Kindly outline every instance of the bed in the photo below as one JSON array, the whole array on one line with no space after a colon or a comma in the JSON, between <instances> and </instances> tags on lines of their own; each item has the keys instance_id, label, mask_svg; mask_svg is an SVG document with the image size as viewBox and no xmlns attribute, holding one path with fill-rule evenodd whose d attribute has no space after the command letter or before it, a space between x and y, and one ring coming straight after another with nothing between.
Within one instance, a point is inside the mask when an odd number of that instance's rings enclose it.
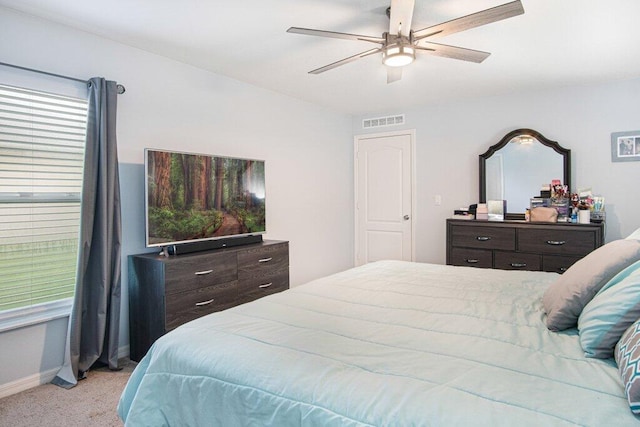
<instances>
[{"instance_id":1,"label":"bed","mask_svg":"<svg viewBox=\"0 0 640 427\"><path fill-rule=\"evenodd\" d=\"M187 323L157 340L136 368L121 397L117 412L127 426L301 426L321 426L516 425L521 426L614 425L619 426L638 425L640 419L633 415L614 359L585 358L576 327L556 333L546 329L542 298L546 288L561 276L554 273L492 270L396 261L380 261L335 274L283 292Z\"/></svg>"}]
</instances>

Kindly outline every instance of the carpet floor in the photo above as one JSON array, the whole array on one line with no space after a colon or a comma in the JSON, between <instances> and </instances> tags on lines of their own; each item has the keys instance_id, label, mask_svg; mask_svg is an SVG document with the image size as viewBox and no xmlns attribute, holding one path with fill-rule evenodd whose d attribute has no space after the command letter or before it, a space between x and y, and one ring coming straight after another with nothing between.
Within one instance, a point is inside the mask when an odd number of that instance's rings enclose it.
<instances>
[{"instance_id":1,"label":"carpet floor","mask_svg":"<svg viewBox=\"0 0 640 427\"><path fill-rule=\"evenodd\" d=\"M116 412L117 403L127 381L136 364L128 359L120 361L120 365L123 369L119 371L111 371L107 368L102 368L89 371L85 380L79 381L77 386L69 390L50 384L46 384L0 399L0 426L23 427L30 427L43 426L52 427L63 426L67 427L76 426L107 427L123 425Z\"/></svg>"}]
</instances>

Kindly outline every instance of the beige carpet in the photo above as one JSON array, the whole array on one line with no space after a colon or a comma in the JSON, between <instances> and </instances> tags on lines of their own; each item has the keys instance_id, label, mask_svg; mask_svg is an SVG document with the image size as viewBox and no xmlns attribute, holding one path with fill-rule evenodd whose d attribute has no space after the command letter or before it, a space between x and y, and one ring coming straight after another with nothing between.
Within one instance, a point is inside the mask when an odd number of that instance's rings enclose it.
<instances>
[{"instance_id":1,"label":"beige carpet","mask_svg":"<svg viewBox=\"0 0 640 427\"><path fill-rule=\"evenodd\" d=\"M121 393L136 363L128 360L120 360L121 371L111 371L106 368L89 371L85 380L80 381L76 387L68 390L51 384L47 384L4 398L0 400L0 426L22 427L51 426L76 426L107 427L123 425L116 412L116 407Z\"/></svg>"}]
</instances>

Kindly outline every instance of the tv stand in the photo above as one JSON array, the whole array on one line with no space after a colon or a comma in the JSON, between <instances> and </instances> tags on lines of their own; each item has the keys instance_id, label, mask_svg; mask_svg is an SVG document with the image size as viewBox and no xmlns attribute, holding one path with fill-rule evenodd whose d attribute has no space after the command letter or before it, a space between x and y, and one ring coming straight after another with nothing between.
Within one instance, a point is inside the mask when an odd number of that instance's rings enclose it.
<instances>
[{"instance_id":1,"label":"tv stand","mask_svg":"<svg viewBox=\"0 0 640 427\"><path fill-rule=\"evenodd\" d=\"M191 253L178 256L165 256L155 253L128 256L130 359L139 361L157 338L182 324L207 314L233 307L289 288L289 250L287 241L264 240L258 243Z\"/></svg>"},{"instance_id":2,"label":"tv stand","mask_svg":"<svg viewBox=\"0 0 640 427\"><path fill-rule=\"evenodd\" d=\"M261 233L258 235L250 235L238 237L233 237L218 239L193 242L167 246L162 252L168 252L169 255L180 255L190 253L224 248L259 243L263 241Z\"/></svg>"}]
</instances>

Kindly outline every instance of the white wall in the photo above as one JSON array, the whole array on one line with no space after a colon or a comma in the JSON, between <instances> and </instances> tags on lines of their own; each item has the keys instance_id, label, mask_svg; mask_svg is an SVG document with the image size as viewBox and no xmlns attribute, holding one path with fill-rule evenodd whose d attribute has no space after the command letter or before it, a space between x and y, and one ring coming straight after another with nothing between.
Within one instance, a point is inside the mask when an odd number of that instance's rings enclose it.
<instances>
[{"instance_id":1,"label":"white wall","mask_svg":"<svg viewBox=\"0 0 640 427\"><path fill-rule=\"evenodd\" d=\"M266 160L267 198L267 238L289 240L291 284L295 286L311 279L348 268L353 264L352 147L351 118L331 111L82 32L0 8L0 61L81 78L103 76L126 86L126 93L118 97L118 135L123 223L123 281L120 347L126 348L128 340L127 281L127 255L144 251L143 182L143 148L150 147L261 159ZM46 324L0 334L0 387L61 364L66 320L51 325ZM23 73L0 66L0 80ZM52 79L33 74L29 78L42 83L47 90Z\"/></svg>"},{"instance_id":2,"label":"white wall","mask_svg":"<svg viewBox=\"0 0 640 427\"><path fill-rule=\"evenodd\" d=\"M610 133L619 131L640 130L640 118L638 104L640 97L640 80L632 80L587 87L573 87L529 93L514 93L507 96L491 97L402 111L386 111L366 116L373 117L406 113L406 129L416 129L417 231L417 261L439 263L445 263L445 219L451 215L454 209L476 203L478 198L478 156L510 131L520 128L531 128L571 150L573 189L589 187L606 198L606 242L624 237L640 226L640 199L637 188L640 178L640 162L612 163L610 153ZM354 117L353 134L364 134L361 117ZM437 194L442 196L442 206L435 206L434 198Z\"/></svg>"}]
</instances>

